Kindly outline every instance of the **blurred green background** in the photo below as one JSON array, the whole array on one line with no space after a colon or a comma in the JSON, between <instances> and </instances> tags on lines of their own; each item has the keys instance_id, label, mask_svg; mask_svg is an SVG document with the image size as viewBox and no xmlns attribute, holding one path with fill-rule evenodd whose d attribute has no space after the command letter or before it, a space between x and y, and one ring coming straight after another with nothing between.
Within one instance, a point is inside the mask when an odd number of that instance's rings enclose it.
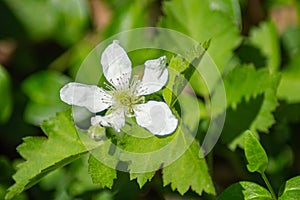
<instances>
[{"instance_id":1,"label":"blurred green background","mask_svg":"<svg viewBox=\"0 0 300 200\"><path fill-rule=\"evenodd\" d=\"M78 68L88 53L100 42L116 33L130 29L157 25L181 31L197 39L197 23L200 18L207 17L208 25L202 25L208 29L200 30L205 37L200 34L199 38L209 39L215 27L223 23L222 18L216 19L217 25L209 24L212 10L202 15L192 11L190 15L181 13L167 4L172 1L147 0L0 0L0 164L0 199L4 194L6 189L13 184L12 175L15 171L15 167L21 160L16 148L25 136L44 136L38 125L56 113L67 109L67 105L61 102L59 98L59 89L66 83L74 79ZM225 65L224 74L232 69L235 65L252 63L256 68L269 67L271 71L280 71L282 80L277 91L280 105L274 113L276 122L269 131L273 136L263 134L261 139L270 157L269 172L277 189L284 179L300 173L300 154L299 137L300 123L300 6L298 1L288 0L242 0L238 1L232 0L221 1L214 0L209 2L211 9L227 17L232 23L238 32L230 33L231 46L217 44L217 48L224 49L228 48L229 61L223 59L223 54L216 56L220 64ZM100 189L91 183L84 166L85 161L81 159L62 169L56 171L41 182L24 193L18 199L173 199L187 198L192 199L202 198L190 191L184 198L171 190L169 186L163 188L159 174L140 191L136 182L129 180L127 174L120 173L118 180L112 190ZM249 174L245 168L242 150L238 149L234 151L229 150L224 143L218 143L213 160L213 180L219 192L234 182L247 179L260 181L256 175ZM173 11L174 15L181 14L183 19L190 19L186 23L190 31L168 18ZM202 1L186 1L192 7L201 7ZM198 91L199 99L203 93Z\"/></svg>"}]
</instances>

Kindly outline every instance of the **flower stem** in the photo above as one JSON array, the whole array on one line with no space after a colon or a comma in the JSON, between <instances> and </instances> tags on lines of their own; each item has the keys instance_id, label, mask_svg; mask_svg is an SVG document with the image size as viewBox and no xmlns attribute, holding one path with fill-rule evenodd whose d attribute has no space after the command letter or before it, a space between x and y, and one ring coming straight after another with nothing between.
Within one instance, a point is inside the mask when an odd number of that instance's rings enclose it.
<instances>
[{"instance_id":1,"label":"flower stem","mask_svg":"<svg viewBox=\"0 0 300 200\"><path fill-rule=\"evenodd\" d=\"M275 193L267 177L265 173L263 173L265 172L261 173L261 175L264 181L267 186L267 187L271 194L273 200L277 200L276 194Z\"/></svg>"}]
</instances>

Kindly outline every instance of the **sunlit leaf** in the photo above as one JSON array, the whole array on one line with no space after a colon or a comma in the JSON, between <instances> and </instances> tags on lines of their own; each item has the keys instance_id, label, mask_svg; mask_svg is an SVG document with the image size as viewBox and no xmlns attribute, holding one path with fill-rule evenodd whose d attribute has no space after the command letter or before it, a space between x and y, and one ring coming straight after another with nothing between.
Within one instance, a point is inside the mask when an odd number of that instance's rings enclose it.
<instances>
[{"instance_id":1,"label":"sunlit leaf","mask_svg":"<svg viewBox=\"0 0 300 200\"><path fill-rule=\"evenodd\" d=\"M160 138L156 137L152 135L147 131L136 124L133 124L125 127L124 132L127 133L131 133L125 135L123 140L124 146L125 153L121 155L121 160L129 162L128 168L130 172L130 178L131 180L136 178L141 188L148 180L151 180L154 175L156 170L161 169L162 163L165 159L165 154L158 152L173 139L176 134L174 132L171 136ZM130 152L127 155L126 152Z\"/></svg>"},{"instance_id":2,"label":"sunlit leaf","mask_svg":"<svg viewBox=\"0 0 300 200\"><path fill-rule=\"evenodd\" d=\"M58 113L57 116L47 121L43 122L42 127L43 130L48 137L28 137L24 138L24 143L17 148L18 151L25 160L23 163L19 164L16 174L13 177L16 183L8 189L8 193L6 195L6 199L11 199L25 190L29 188L39 181L43 177L50 172L67 164L77 159L89 151L80 139L85 137L79 137L74 125L70 112L64 112L62 113ZM96 144L91 143L92 146L96 146Z\"/></svg>"},{"instance_id":3,"label":"sunlit leaf","mask_svg":"<svg viewBox=\"0 0 300 200\"><path fill-rule=\"evenodd\" d=\"M163 8L165 15L161 20L161 26L173 29L188 35L197 41L201 43L205 41L211 40L211 44L208 50L209 55L210 55L220 70L222 70L232 56L232 50L239 44L240 40L239 31L237 26L231 21L230 17L226 15L220 11L211 9L210 1L206 0L199 1L197 0L189 0L185 1L177 0L172 1L165 1Z\"/></svg>"},{"instance_id":4,"label":"sunlit leaf","mask_svg":"<svg viewBox=\"0 0 300 200\"><path fill-rule=\"evenodd\" d=\"M215 10L219 10L223 12L227 15L230 16L231 19L240 29L242 24L240 5L239 0L211 0L210 3L210 5L211 9Z\"/></svg>"},{"instance_id":5,"label":"sunlit leaf","mask_svg":"<svg viewBox=\"0 0 300 200\"><path fill-rule=\"evenodd\" d=\"M165 102L171 106L175 103L178 97L187 85L189 80L190 80L195 73L197 65L202 61L204 55L209 47L209 42L203 42L205 43L201 46L207 46L203 49L202 47L195 47L195 49L192 49L188 56L189 56L189 61L185 60L184 58L179 55L176 56L171 58L168 68L169 74L168 82L163 91L163 95Z\"/></svg>"},{"instance_id":6,"label":"sunlit leaf","mask_svg":"<svg viewBox=\"0 0 300 200\"><path fill-rule=\"evenodd\" d=\"M211 9L210 1L206 0L201 1L195 0L179 1L181 0L175 0L173 1L165 1L163 7L164 17L162 17L159 25L163 27L178 31L190 37L200 43L211 40L207 55L206 62L202 61L201 65L208 70L211 68L217 68L222 73L227 71L232 67L227 66L228 63L233 54L233 50L238 46L241 40L238 27L223 11ZM191 78L190 82L197 94L208 98L209 95L206 83L199 74L196 74ZM177 40L176 38L168 37L167 39L172 43L176 44ZM218 27L214 25L218 23Z\"/></svg>"},{"instance_id":7,"label":"sunlit leaf","mask_svg":"<svg viewBox=\"0 0 300 200\"><path fill-rule=\"evenodd\" d=\"M270 74L267 69L262 69L256 70L251 66L242 66L234 69L223 79L225 86L227 105L228 106L226 119L222 136L222 140L229 144L231 149L235 149L237 145L242 146L243 142L242 133L249 129L255 132L259 131L264 132L268 132L268 128L275 123L273 113L278 105L276 96L276 92L279 80L279 76L275 74Z\"/></svg>"},{"instance_id":8,"label":"sunlit leaf","mask_svg":"<svg viewBox=\"0 0 300 200\"><path fill-rule=\"evenodd\" d=\"M287 181L286 182L283 187L284 187L283 191L282 192L279 196L279 200L290 200L295 199L295 200L299 198L300 194L300 176L296 176L298 177L294 177Z\"/></svg>"},{"instance_id":9,"label":"sunlit leaf","mask_svg":"<svg viewBox=\"0 0 300 200\"><path fill-rule=\"evenodd\" d=\"M224 192L222 192L218 199L219 200L244 200L248 199L255 200L273 200L272 196L271 195L268 190L261 186L255 183L242 181L244 182L242 182L236 183L227 188Z\"/></svg>"},{"instance_id":10,"label":"sunlit leaf","mask_svg":"<svg viewBox=\"0 0 300 200\"><path fill-rule=\"evenodd\" d=\"M164 185L170 184L172 189L173 190L177 189L179 193L183 195L185 193L191 188L194 191L201 195L203 191L210 194L215 194L214 187L209 174L205 159L199 158L201 154L199 145L195 141L184 154L170 165L163 169L163 179Z\"/></svg>"},{"instance_id":11,"label":"sunlit leaf","mask_svg":"<svg viewBox=\"0 0 300 200\"><path fill-rule=\"evenodd\" d=\"M181 79L179 78L184 79L184 77L181 73L186 69L188 68L189 64L189 63L179 56L175 56L177 57L172 57L169 64L169 74L168 83L166 87L167 88L163 90L163 97L167 104L171 105L172 103L175 99L175 97L179 95L177 92L179 90L174 87L176 87L175 84L176 84L178 88L180 85L185 86L184 81L186 80L178 80Z\"/></svg>"},{"instance_id":12,"label":"sunlit leaf","mask_svg":"<svg viewBox=\"0 0 300 200\"><path fill-rule=\"evenodd\" d=\"M136 178L140 186L141 187L146 181L150 180L158 169L163 168L163 181L164 185L170 184L173 190L177 189L180 194L184 194L190 189L201 195L203 191L212 194L216 193L210 176L208 172L206 161L201 155L200 147L193 137L193 131L196 131L198 123L198 118L194 118L197 113L198 103L197 99L191 98L186 94L182 93L179 97L179 101L182 107L181 109L182 118L176 130L173 134L166 137L157 137L140 127L133 124L126 126L124 131L127 133L122 141L125 152L124 154L120 154L123 161L128 161L129 163L128 168L131 174L131 179ZM190 111L194 109L194 113Z\"/></svg>"},{"instance_id":13,"label":"sunlit leaf","mask_svg":"<svg viewBox=\"0 0 300 200\"><path fill-rule=\"evenodd\" d=\"M263 23L258 27L253 28L250 32L249 40L251 44L261 50L261 51L266 57L267 61L266 63L266 67L268 67L271 72L275 72L278 68L280 64L280 49L277 32L275 25L271 22L269 21Z\"/></svg>"},{"instance_id":14,"label":"sunlit leaf","mask_svg":"<svg viewBox=\"0 0 300 200\"><path fill-rule=\"evenodd\" d=\"M109 167L104 164L98 159L99 157L102 159L106 159L106 157L109 157L109 146L107 144L101 145L100 149L96 149L93 153L89 158L89 172L91 175L93 182L93 183L97 183L101 185L103 187L107 187L111 189L113 185L113 181L117 178L117 174L116 169ZM117 166L117 162L115 162L115 167Z\"/></svg>"},{"instance_id":15,"label":"sunlit leaf","mask_svg":"<svg viewBox=\"0 0 300 200\"><path fill-rule=\"evenodd\" d=\"M261 145L257 138L255 136L251 131L246 131L244 134L244 147L246 158L248 162L247 167L250 172L254 172L265 173L263 172L267 169L268 163L268 158L266 153L264 149Z\"/></svg>"},{"instance_id":16,"label":"sunlit leaf","mask_svg":"<svg viewBox=\"0 0 300 200\"><path fill-rule=\"evenodd\" d=\"M145 185L146 182L151 181L151 180L155 174L155 171L151 171L153 172L137 173L130 173L130 179L132 180L136 178L139 185L141 189L143 185Z\"/></svg>"}]
</instances>

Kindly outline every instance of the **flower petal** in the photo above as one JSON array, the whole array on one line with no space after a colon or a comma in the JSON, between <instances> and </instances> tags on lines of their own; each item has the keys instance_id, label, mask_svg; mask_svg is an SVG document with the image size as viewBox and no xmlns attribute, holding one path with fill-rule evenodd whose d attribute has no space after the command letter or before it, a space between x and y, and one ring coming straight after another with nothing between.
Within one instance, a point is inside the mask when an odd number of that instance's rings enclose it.
<instances>
[{"instance_id":1,"label":"flower petal","mask_svg":"<svg viewBox=\"0 0 300 200\"><path fill-rule=\"evenodd\" d=\"M178 122L177 118L173 115L170 109L167 104L163 102L153 101L148 101L147 103L143 104L139 104L134 106L133 109L135 113L137 123L141 126L145 128L155 135L165 135L170 134L175 131L175 130L177 126Z\"/></svg>"},{"instance_id":2,"label":"flower petal","mask_svg":"<svg viewBox=\"0 0 300 200\"><path fill-rule=\"evenodd\" d=\"M111 44L106 48L102 54L101 58L101 62L103 69L103 73L106 78L113 86L117 87L121 86L126 87L128 87L131 74L132 67L131 66L131 62L125 51L119 44L117 40L114 40L112 44Z\"/></svg>"},{"instance_id":3,"label":"flower petal","mask_svg":"<svg viewBox=\"0 0 300 200\"><path fill-rule=\"evenodd\" d=\"M166 83L168 79L168 71L166 67L165 66L165 62L166 58L167 57L163 56L161 57L153 60L149 60L145 62L145 68L143 77L141 83L141 89L139 90L139 94L141 95L145 95L153 93L159 91Z\"/></svg>"},{"instance_id":4,"label":"flower petal","mask_svg":"<svg viewBox=\"0 0 300 200\"><path fill-rule=\"evenodd\" d=\"M112 97L102 89L94 85L89 85L73 82L66 84L60 91L60 96L61 100L70 105L73 105L87 108L90 112L96 113L106 109L110 106L112 101L111 99Z\"/></svg>"},{"instance_id":5,"label":"flower petal","mask_svg":"<svg viewBox=\"0 0 300 200\"><path fill-rule=\"evenodd\" d=\"M91 123L93 126L99 124L106 127L111 127L115 129L116 131L120 132L121 128L125 125L125 116L123 111L121 110L117 110L113 112L112 113L105 116L103 116L97 115L91 118Z\"/></svg>"}]
</instances>

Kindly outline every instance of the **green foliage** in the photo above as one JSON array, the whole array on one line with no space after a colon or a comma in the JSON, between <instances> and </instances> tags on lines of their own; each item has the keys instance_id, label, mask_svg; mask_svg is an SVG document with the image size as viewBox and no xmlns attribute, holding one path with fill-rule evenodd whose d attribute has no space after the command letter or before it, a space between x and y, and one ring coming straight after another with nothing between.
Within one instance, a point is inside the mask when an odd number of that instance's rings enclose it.
<instances>
[{"instance_id":1,"label":"green foliage","mask_svg":"<svg viewBox=\"0 0 300 200\"><path fill-rule=\"evenodd\" d=\"M286 182L283 186L283 190L281 194L279 196L279 200L288 200L295 199L299 198L300 194L300 176L298 176L293 178L292 178Z\"/></svg>"},{"instance_id":2,"label":"green foliage","mask_svg":"<svg viewBox=\"0 0 300 200\"><path fill-rule=\"evenodd\" d=\"M179 97L179 101L184 105L181 112L185 113L182 119L182 125L179 125L176 132L169 136L160 138L160 137L151 136L149 132L138 126L133 124L124 127L124 132L131 134L126 134L122 140L122 142L125 153L120 153L122 161L129 161L128 169L129 169L131 179L137 178L138 183L141 187L154 176L156 170L157 170L164 166L162 171L163 175L163 181L164 185L170 184L173 190L177 189L181 195L187 192L189 188L200 194L204 191L210 194L215 194L213 183L208 172L208 168L205 159L201 157L201 150L199 146L192 136L193 132L197 126L197 118L194 117L196 113L190 112L191 109L195 109L195 102L197 107L197 101L189 98L187 94L182 93ZM136 135L140 137L132 137ZM125 152L133 152L129 154Z\"/></svg>"},{"instance_id":3,"label":"green foliage","mask_svg":"<svg viewBox=\"0 0 300 200\"><path fill-rule=\"evenodd\" d=\"M113 18L112 23L108 28L106 31L107 36L110 36L117 33L135 28L143 27L147 25L147 19L145 13L149 12L150 10L148 9L151 3L151 1L139 0L136 0L132 1L128 4L123 4L121 7L120 5L116 6L116 14Z\"/></svg>"},{"instance_id":4,"label":"green foliage","mask_svg":"<svg viewBox=\"0 0 300 200\"><path fill-rule=\"evenodd\" d=\"M266 63L265 67L268 67L271 72L275 72L279 68L280 60L280 50L277 32L275 25L271 22L270 21L266 22L263 22L259 27L255 28L253 28L250 32L249 43L260 50L263 55L264 55L266 59Z\"/></svg>"},{"instance_id":5,"label":"green foliage","mask_svg":"<svg viewBox=\"0 0 300 200\"><path fill-rule=\"evenodd\" d=\"M190 146L186 146L191 142L191 138L189 138L187 129L183 129L179 127L177 132L175 132L172 136L165 138L160 138L152 137L144 139L127 136L125 140L121 141L125 143L125 150L131 152L133 151L145 154L138 155L134 155L134 159L129 156L124 155L120 158L125 161L130 161L129 168L131 175L130 174L131 179L136 178L141 188L149 179L150 181L153 176L156 169L157 171L163 164L167 164L163 170L163 179L164 185L172 184L170 185L173 190L177 189L182 194L186 193L190 187L199 194L201 194L203 190L208 193L214 194L214 188L206 164L205 159L200 158L200 148L195 141Z\"/></svg>"},{"instance_id":6,"label":"green foliage","mask_svg":"<svg viewBox=\"0 0 300 200\"><path fill-rule=\"evenodd\" d=\"M267 69L261 69L257 70L252 66L242 66L234 69L223 79L226 92L228 109L227 110L227 116L224 127L222 136L222 140L229 144L231 149L235 149L237 145L242 146L243 142L242 134L245 130L249 129L255 132L257 131L268 132L268 128L275 122L272 112L274 112L278 104L276 96L276 92L280 76L274 74L270 74ZM243 118L243 122L239 122L241 118Z\"/></svg>"},{"instance_id":7,"label":"green foliage","mask_svg":"<svg viewBox=\"0 0 300 200\"><path fill-rule=\"evenodd\" d=\"M130 173L130 180L136 179L137 183L138 183L140 188L142 188L145 184L146 182L151 181L151 180L154 176L155 175L155 171L151 171L153 172L137 173Z\"/></svg>"},{"instance_id":8,"label":"green foliage","mask_svg":"<svg viewBox=\"0 0 300 200\"><path fill-rule=\"evenodd\" d=\"M291 27L283 33L282 38L282 44L287 55L292 59L293 57L297 57L297 54L300 48L300 38L298 37L300 34L300 28L298 27Z\"/></svg>"},{"instance_id":9,"label":"green foliage","mask_svg":"<svg viewBox=\"0 0 300 200\"><path fill-rule=\"evenodd\" d=\"M64 197L69 199L80 196L87 192L92 191L99 191L99 184L93 184L91 177L87 176L88 170L88 155L85 155L73 162L65 168L60 168L50 173L43 178L39 184L40 187L47 191L56 190L51 199L60 199Z\"/></svg>"},{"instance_id":10,"label":"green foliage","mask_svg":"<svg viewBox=\"0 0 300 200\"><path fill-rule=\"evenodd\" d=\"M208 168L204 159L198 158L203 156L201 156L201 151L199 145L194 141L189 148L181 157L174 161L171 165L167 166L163 169L163 177L164 185L172 184L171 185L172 190L177 189L179 193L183 195L183 194L187 192L189 188L201 195L203 191L210 194L215 194L215 190L210 176L208 172Z\"/></svg>"},{"instance_id":11,"label":"green foliage","mask_svg":"<svg viewBox=\"0 0 300 200\"><path fill-rule=\"evenodd\" d=\"M99 161L92 153L89 158L89 172L91 175L93 182L94 183L98 183L103 187L107 187L111 189L113 185L113 180L117 178L116 171L116 170L107 166ZM99 149L96 149L96 153L97 157L99 156L104 159L107 157L107 151L103 150L103 148L108 149L104 147L108 145L105 144L100 147L101 148L100 152Z\"/></svg>"},{"instance_id":12,"label":"green foliage","mask_svg":"<svg viewBox=\"0 0 300 200\"><path fill-rule=\"evenodd\" d=\"M199 42L203 42L212 39L210 47L208 52L218 67L221 71L227 63L232 55L232 50L238 45L240 41L240 37L238 33L238 29L228 16L226 16L223 12L216 10L210 10L210 1L206 0L201 1L193 0L182 1L178 0L168 1L164 2L164 9L165 17L162 18L160 23L162 27L174 29L188 35L194 39ZM222 45L222 48L219 46ZM218 22L222 21L222 23Z\"/></svg>"},{"instance_id":13,"label":"green foliage","mask_svg":"<svg viewBox=\"0 0 300 200\"><path fill-rule=\"evenodd\" d=\"M300 195L300 177L289 178L299 171L299 159L300 85L300 28L299 24L300 2L293 0L257 1L235 0L168 0L164 1L144 0L124 0L102 1L74 0L70 1L50 0L5 0L0 2L0 64L0 123L1 127L0 142L0 199L171 199L199 198L204 199L228 199L283 200L298 199ZM148 59L164 55L170 58L168 66L169 74L167 86L161 92L150 96L155 100L165 100L179 121L178 129L169 136L157 137L137 125L135 120L127 119L125 127L119 132L100 126L93 126L86 130L79 130L74 123L70 111L62 112L69 107L59 99L59 91L62 86L73 80L84 83L96 83L100 75L99 52L84 64L87 70L76 74L81 64L93 47L115 34L136 28L156 25L185 34L192 40L185 43L172 35L162 35L160 31L126 37L118 36L124 47L130 47L153 39L153 44L162 44L162 49L136 49L128 53L135 67ZM201 145L209 128L223 128L221 139L206 159ZM15 154L14 149L24 136L41 134L36 126L41 126L46 136L25 137L23 143L16 149L24 160L21 164ZM226 106L212 106L214 102L226 101ZM226 189L234 180L254 180L237 182ZM212 69L218 69L218 77L213 76ZM226 112L224 128L220 120ZM220 98L222 93L226 92L226 99ZM167 52L164 45L174 50ZM18 163L15 176L13 167ZM279 192L274 192L273 187L277 189L281 185ZM143 70L135 68L141 76ZM245 157L241 150L235 147L244 148ZM247 169L260 175L248 173ZM192 45L202 44L201 48ZM189 42L193 43L188 51ZM224 82L225 92L221 87ZM30 188L38 183L38 187ZM264 144L264 149L258 139Z\"/></svg>"},{"instance_id":14,"label":"green foliage","mask_svg":"<svg viewBox=\"0 0 300 200\"><path fill-rule=\"evenodd\" d=\"M25 112L25 120L30 123L35 125L39 125L45 120L55 116L56 112L60 112L67 109L67 105L60 100L59 95L59 91L66 83L70 81L68 77L54 71L44 71L35 74L29 77L24 81L22 87L25 94L29 97L31 101L27 105Z\"/></svg>"},{"instance_id":15,"label":"green foliage","mask_svg":"<svg viewBox=\"0 0 300 200\"><path fill-rule=\"evenodd\" d=\"M227 199L250 199L265 200L269 199L276 200L277 197L268 179L265 174L268 164L268 158L266 153L264 149L258 140L255 136L251 131L246 131L244 135L244 141L245 155L248 162L247 168L251 172L259 172L265 183L268 188L268 190L260 186L255 183L249 182L241 182L234 184L228 188L219 196L218 200ZM279 192L279 200L283 200L297 199L300 194L300 177L298 176L285 182L285 183L281 188Z\"/></svg>"},{"instance_id":16,"label":"green foliage","mask_svg":"<svg viewBox=\"0 0 300 200\"><path fill-rule=\"evenodd\" d=\"M79 40L82 35L84 30L87 26L87 22L89 14L86 2L81 0L65 1L52 0L38 1L30 0L26 2L18 0L5 0L5 2L9 7L16 15L17 18L21 23L30 37L35 40L40 40L52 38L55 39L63 45L68 45L73 43ZM65 31L60 31L63 29ZM35 17L40 16L42 17Z\"/></svg>"},{"instance_id":17,"label":"green foliage","mask_svg":"<svg viewBox=\"0 0 300 200\"><path fill-rule=\"evenodd\" d=\"M228 71L227 65L231 57L232 57L233 49L237 47L240 42L241 38L238 33L238 28L232 20L220 10L215 10L211 9L213 2L206 0L201 1L193 0L182 1L178 0L164 2L163 8L165 16L161 18L160 26L181 32L189 36L196 41L200 43L211 40L210 46L208 50L208 59L212 59L214 62L205 62L205 68L213 68L216 66L222 72ZM208 98L208 92L205 83L199 75L194 75L190 81L196 93L205 97ZM168 40L173 40L176 44L176 39L169 37ZM222 20L222 24L218 22ZM218 23L218 27L214 25Z\"/></svg>"},{"instance_id":18,"label":"green foliage","mask_svg":"<svg viewBox=\"0 0 300 200\"><path fill-rule=\"evenodd\" d=\"M240 29L242 25L242 23L240 5L240 4L238 0L211 0L210 2L210 6L212 10L219 10L223 12L228 16L230 16L231 19Z\"/></svg>"},{"instance_id":19,"label":"green foliage","mask_svg":"<svg viewBox=\"0 0 300 200\"><path fill-rule=\"evenodd\" d=\"M169 68L169 77L168 82L163 91L163 96L166 103L172 106L176 103L178 97L184 89L188 83L188 81L192 78L195 73L196 69L198 65L202 60L205 54L207 49L209 49L210 41L211 40L204 42L202 46L195 47L191 50L190 51L188 57L189 60L186 60L182 57L178 55L174 57L171 58L168 68Z\"/></svg>"},{"instance_id":20,"label":"green foliage","mask_svg":"<svg viewBox=\"0 0 300 200\"><path fill-rule=\"evenodd\" d=\"M252 131L246 131L244 134L244 147L246 158L248 162L248 163L247 167L250 172L257 172L262 173L267 169L268 163L268 158L266 153L262 146L260 144L256 137L250 132Z\"/></svg>"},{"instance_id":21,"label":"green foliage","mask_svg":"<svg viewBox=\"0 0 300 200\"><path fill-rule=\"evenodd\" d=\"M286 101L290 103L299 103L300 101L300 94L299 92L300 82L299 78L300 74L300 67L299 69L300 61L300 53L298 53L291 61L289 65L283 70L281 79L278 90L278 97L281 99Z\"/></svg>"},{"instance_id":22,"label":"green foliage","mask_svg":"<svg viewBox=\"0 0 300 200\"><path fill-rule=\"evenodd\" d=\"M129 163L128 168L130 175L130 180L136 179L141 188L146 182L151 180L154 175L156 170L160 169L162 164L165 159L165 151L160 152L162 148L172 141L173 137L159 138L153 136L144 138L138 138L126 135L122 141L124 144L124 148L125 152L130 152L129 154L125 154L121 156L121 160ZM149 135L150 133L136 125L130 128L130 133L141 135Z\"/></svg>"},{"instance_id":23,"label":"green foliage","mask_svg":"<svg viewBox=\"0 0 300 200\"><path fill-rule=\"evenodd\" d=\"M18 151L25 160L24 162L18 165L18 169L16 173L13 177L16 183L8 189L6 199L11 199L18 194L34 185L36 183L44 176L50 172L67 164L77 159L89 151L82 143L74 126L70 112L63 113L58 113L56 117L42 123L42 128L46 135L47 133L47 137L30 137L24 138L24 143L17 148Z\"/></svg>"},{"instance_id":24,"label":"green foliage","mask_svg":"<svg viewBox=\"0 0 300 200\"><path fill-rule=\"evenodd\" d=\"M250 199L257 200L273 200L273 199L271 195L268 190L267 190L263 187L255 183L243 181L234 184L227 188L218 198L218 200L227 200L231 199L238 200L246 200Z\"/></svg>"},{"instance_id":25,"label":"green foliage","mask_svg":"<svg viewBox=\"0 0 300 200\"><path fill-rule=\"evenodd\" d=\"M0 99L0 105L1 109L0 116L0 124L6 122L9 118L11 114L12 110L12 102L11 85L11 81L8 73L0 64L0 92L2 97Z\"/></svg>"},{"instance_id":26,"label":"green foliage","mask_svg":"<svg viewBox=\"0 0 300 200\"><path fill-rule=\"evenodd\" d=\"M189 63L179 56L175 56L177 57L172 57L169 64L169 78L168 83L163 91L163 95L164 99L167 104L171 105L176 102L175 101L176 97L181 93L183 87L186 85L185 80L183 74L182 76L183 71L187 69L189 65Z\"/></svg>"}]
</instances>

